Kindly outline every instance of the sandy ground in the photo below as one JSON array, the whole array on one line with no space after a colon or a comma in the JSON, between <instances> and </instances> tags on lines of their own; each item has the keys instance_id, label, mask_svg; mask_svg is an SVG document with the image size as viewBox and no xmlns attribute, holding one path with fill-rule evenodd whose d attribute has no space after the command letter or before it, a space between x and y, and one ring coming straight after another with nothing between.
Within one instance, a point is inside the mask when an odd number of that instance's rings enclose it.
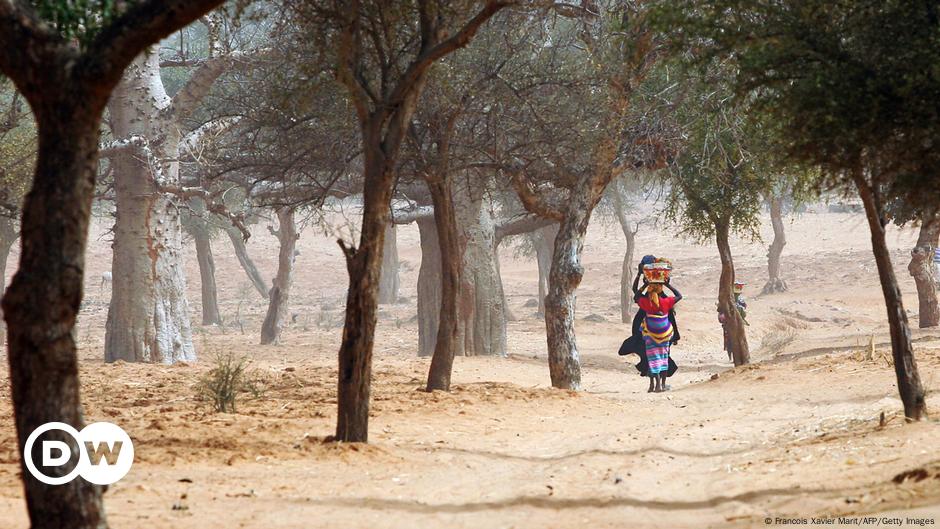
<instances>
[{"instance_id":1,"label":"sandy ground","mask_svg":"<svg viewBox=\"0 0 940 529\"><path fill-rule=\"evenodd\" d=\"M678 312L684 340L672 351L681 368L667 394L645 394L646 383L616 351L629 329L618 321L619 272L624 244L619 228L599 222L592 226L584 256L586 274L579 296L578 341L583 354L585 391L577 393L549 389L543 324L525 304L536 294L536 263L505 247L500 265L515 320L509 324L509 358L458 358L452 394L421 392L429 361L416 358L415 284L420 258L416 228L401 229L403 303L381 309L375 361L370 445L323 444L335 424L335 357L341 334L345 271L338 245L315 226L303 231L292 303L295 318L279 347L256 345L265 304L248 284L224 237L214 245L225 328L194 328L201 361L198 365L104 365L102 341L109 289L100 287L100 274L111 266L105 225L96 226L90 249L87 298L80 320L82 393L88 421L107 420L123 426L134 440L138 458L129 475L106 492L105 503L112 528L196 528L341 526L385 528L462 527L764 527L766 518L787 518L875 513L875 517L923 518L940 519L940 426L934 421L905 425L896 390L881 295L864 220L856 214L805 214L789 222L784 264L790 292L764 297L750 296L749 337L756 364L733 370L721 348L715 309L718 256L712 244L701 246L647 229L640 232L637 251L674 258L676 283L686 296ZM197 380L211 367L212 354L228 351L249 355L258 395L243 394L236 414L215 414L196 395ZM27 527L9 398L9 380L5 368L0 375L0 528ZM940 410L940 330L915 331L917 358L932 410ZM737 241L734 245L739 273L754 294L765 281L766 242ZM905 268L915 232L891 228L890 239L909 314L916 319L916 298ZM268 278L276 265L276 242L261 225L248 247ZM198 272L191 252L187 264L193 316L198 323ZM607 322L580 321L593 313Z\"/></svg>"}]
</instances>

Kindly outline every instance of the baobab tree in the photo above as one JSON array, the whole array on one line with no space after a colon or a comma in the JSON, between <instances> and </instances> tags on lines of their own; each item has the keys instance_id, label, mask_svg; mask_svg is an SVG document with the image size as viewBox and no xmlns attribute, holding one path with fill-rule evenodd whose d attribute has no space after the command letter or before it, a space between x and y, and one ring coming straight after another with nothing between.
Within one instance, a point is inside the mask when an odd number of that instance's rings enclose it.
<instances>
[{"instance_id":1,"label":"baobab tree","mask_svg":"<svg viewBox=\"0 0 940 529\"><path fill-rule=\"evenodd\" d=\"M20 455L30 432L46 422L63 422L80 429L83 424L79 392L76 348L71 332L81 302L85 251L97 167L99 130L104 109L125 68L148 47L222 3L218 0L146 0L122 3L100 2L79 7L63 2L38 2L38 9L25 2L0 1L0 72L9 77L30 105L38 128L39 146L35 173L30 192L24 200L22 219L22 250L18 271L3 298L3 311L7 326L11 389ZM38 481L23 467L24 492L31 521L36 527L99 529L106 526L100 487L80 479L53 488Z\"/></svg>"},{"instance_id":2,"label":"baobab tree","mask_svg":"<svg viewBox=\"0 0 940 529\"><path fill-rule=\"evenodd\" d=\"M5 289L7 264L10 252L19 235L19 220L22 200L32 177L37 146L37 139L35 123L26 106L25 101L7 79L0 79L0 293ZM0 320L0 331L5 332L5 324Z\"/></svg>"},{"instance_id":3,"label":"baobab tree","mask_svg":"<svg viewBox=\"0 0 940 529\"><path fill-rule=\"evenodd\" d=\"M111 133L115 140L107 152L112 157L116 210L112 271L114 279L105 340L105 361L158 362L195 361L196 353L193 345L182 258L182 229L178 203L182 198L167 190L180 187L180 159L199 144L203 136L230 127L235 121L230 118L207 122L189 132L187 121L203 101L218 78L238 64L246 61L245 54L225 49L220 42L215 16L203 19L208 28L207 56L199 60L183 61L175 59L169 63L172 67L195 65L187 81L171 98L167 93L162 75L160 54L156 48L148 48L126 71L109 104Z\"/></svg>"}]
</instances>

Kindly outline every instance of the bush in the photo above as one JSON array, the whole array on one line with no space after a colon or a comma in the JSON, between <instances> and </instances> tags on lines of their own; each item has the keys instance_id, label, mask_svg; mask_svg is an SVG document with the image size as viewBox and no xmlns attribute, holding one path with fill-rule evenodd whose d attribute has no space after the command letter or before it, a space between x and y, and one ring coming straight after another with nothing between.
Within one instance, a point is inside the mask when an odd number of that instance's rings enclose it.
<instances>
[{"instance_id":1,"label":"bush","mask_svg":"<svg viewBox=\"0 0 940 529\"><path fill-rule=\"evenodd\" d=\"M246 367L248 362L245 356L237 356L231 352L225 353L215 353L214 360L214 367L204 376L200 379L197 389L199 395L212 403L215 410L222 413L235 413L237 396L239 392L244 390L244 379Z\"/></svg>"}]
</instances>

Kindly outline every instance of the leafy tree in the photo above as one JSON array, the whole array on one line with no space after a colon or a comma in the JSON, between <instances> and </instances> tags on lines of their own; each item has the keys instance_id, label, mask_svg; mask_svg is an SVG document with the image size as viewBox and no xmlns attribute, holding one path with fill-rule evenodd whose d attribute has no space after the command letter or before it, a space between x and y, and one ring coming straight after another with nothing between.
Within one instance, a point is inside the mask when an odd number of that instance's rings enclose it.
<instances>
[{"instance_id":1,"label":"leafy tree","mask_svg":"<svg viewBox=\"0 0 940 529\"><path fill-rule=\"evenodd\" d=\"M733 287L736 278L729 236L734 233L753 238L759 238L760 220L764 195L771 191L774 179L761 154L763 130L747 120L747 106L733 100L729 88L720 81L727 75L725 68L713 68L703 71L689 70L676 97L678 101L676 116L683 140L679 146L679 154L670 166L669 175L671 185L667 205L667 217L681 228L681 232L701 241L712 239L716 241L721 262L718 296L718 312L723 315L727 335L725 341L735 365L748 364L750 359L744 321L735 306Z\"/></svg>"},{"instance_id":2,"label":"leafy tree","mask_svg":"<svg viewBox=\"0 0 940 529\"><path fill-rule=\"evenodd\" d=\"M662 25L672 31L678 45L695 49L703 60L729 58L735 65L730 81L738 96L747 99L776 125L772 138L775 149L793 163L819 170L821 187L857 190L862 201L872 235L872 243L890 324L893 360L906 417L920 420L926 413L925 396L914 358L908 322L885 240L886 202L898 195L913 204L930 204L940 197L940 113L940 18L936 2L861 0L834 2L826 0L785 0L770 2L759 0L684 0L660 2L657 9Z\"/></svg>"}]
</instances>

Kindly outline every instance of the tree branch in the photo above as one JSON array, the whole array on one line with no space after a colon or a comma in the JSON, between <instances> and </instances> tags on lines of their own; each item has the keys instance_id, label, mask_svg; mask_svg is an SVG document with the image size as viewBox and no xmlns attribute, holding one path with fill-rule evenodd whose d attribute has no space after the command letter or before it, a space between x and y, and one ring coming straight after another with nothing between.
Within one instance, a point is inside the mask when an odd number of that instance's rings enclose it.
<instances>
[{"instance_id":1,"label":"tree branch","mask_svg":"<svg viewBox=\"0 0 940 529\"><path fill-rule=\"evenodd\" d=\"M171 104L166 110L177 122L189 116L208 93L217 79L240 62L247 63L249 59L249 55L237 51L227 55L213 57L202 62L187 82L173 98Z\"/></svg>"},{"instance_id":2,"label":"tree branch","mask_svg":"<svg viewBox=\"0 0 940 529\"><path fill-rule=\"evenodd\" d=\"M514 172L511 177L511 183L525 209L531 213L544 218L560 222L564 219L564 215L560 206L556 204L551 204L536 190L532 184L523 174L522 169Z\"/></svg>"},{"instance_id":3,"label":"tree branch","mask_svg":"<svg viewBox=\"0 0 940 529\"><path fill-rule=\"evenodd\" d=\"M407 209L396 209L392 208L391 213L391 219L394 224L409 224L420 220L434 218L434 213L433 206L419 206Z\"/></svg>"},{"instance_id":4,"label":"tree branch","mask_svg":"<svg viewBox=\"0 0 940 529\"><path fill-rule=\"evenodd\" d=\"M80 81L96 86L99 91L109 92L119 82L126 67L148 46L160 41L164 37L196 20L207 12L222 4L224 0L146 0L132 5L97 34L73 69ZM1 5L10 0L0 0Z\"/></svg>"},{"instance_id":5,"label":"tree branch","mask_svg":"<svg viewBox=\"0 0 940 529\"><path fill-rule=\"evenodd\" d=\"M516 0L489 0L480 11L455 34L449 38L425 50L416 60L411 63L397 84L389 99L391 106L399 105L407 96L411 89L432 64L452 52L467 45L476 34L482 25L502 9L516 3ZM422 27L422 32L426 31Z\"/></svg>"},{"instance_id":6,"label":"tree branch","mask_svg":"<svg viewBox=\"0 0 940 529\"><path fill-rule=\"evenodd\" d=\"M531 232L537 229L548 226L555 223L556 221L530 213L510 218L503 221L495 228L495 237L496 245L499 245L502 240L507 237Z\"/></svg>"},{"instance_id":7,"label":"tree branch","mask_svg":"<svg viewBox=\"0 0 940 529\"><path fill-rule=\"evenodd\" d=\"M27 3L14 0L0 0L0 71L12 79L19 89L28 97L33 96L25 87L37 84L35 78L52 70L49 66L59 62L58 54L64 53L70 50L65 43L47 23L43 21Z\"/></svg>"}]
</instances>

